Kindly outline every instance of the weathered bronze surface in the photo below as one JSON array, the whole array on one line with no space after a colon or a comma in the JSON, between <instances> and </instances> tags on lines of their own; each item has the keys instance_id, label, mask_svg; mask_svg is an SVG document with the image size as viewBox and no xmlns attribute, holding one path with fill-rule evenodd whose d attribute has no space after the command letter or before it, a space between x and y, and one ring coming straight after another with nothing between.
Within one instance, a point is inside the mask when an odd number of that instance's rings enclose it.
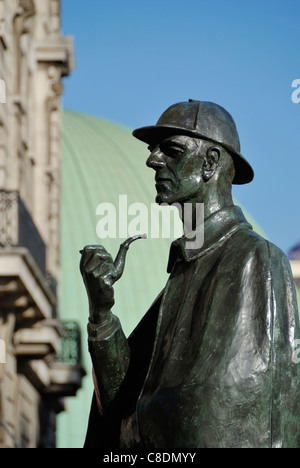
<instances>
[{"instance_id":1,"label":"weathered bronze surface","mask_svg":"<svg viewBox=\"0 0 300 468\"><path fill-rule=\"evenodd\" d=\"M231 193L232 183L240 184L252 182L253 169L240 153L239 137L232 117L223 108L212 103L191 100L170 107L161 117L156 125L135 130L133 135L149 144L150 154L146 164L155 170L157 203L191 204L195 214L197 204L204 203L204 226L195 225L195 217L189 224L197 229L204 228L204 244L198 248L189 248L189 241L185 235L171 245L168 269L170 275L166 286L130 337L126 339L118 319L111 312L114 302L113 284L123 272L126 248L134 239L130 239L114 261L102 246L87 246L83 249L80 266L89 299L90 315L88 328L90 352L93 364L95 389L85 447L124 448L291 448L300 446L300 399L299 368L295 354L296 340L300 338L295 288L288 259L277 247L254 232L239 207L234 206Z\"/></svg>"}]
</instances>

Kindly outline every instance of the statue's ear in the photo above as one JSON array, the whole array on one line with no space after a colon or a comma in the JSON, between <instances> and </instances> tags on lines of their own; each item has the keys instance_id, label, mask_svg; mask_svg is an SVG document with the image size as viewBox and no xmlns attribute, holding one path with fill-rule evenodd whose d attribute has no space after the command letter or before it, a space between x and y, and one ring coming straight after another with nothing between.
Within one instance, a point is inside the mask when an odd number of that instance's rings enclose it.
<instances>
[{"instance_id":1,"label":"statue's ear","mask_svg":"<svg viewBox=\"0 0 300 468\"><path fill-rule=\"evenodd\" d=\"M204 180L207 181L214 175L219 165L219 161L221 150L220 152L220 148L214 146L209 148L204 159L204 162L202 170Z\"/></svg>"}]
</instances>

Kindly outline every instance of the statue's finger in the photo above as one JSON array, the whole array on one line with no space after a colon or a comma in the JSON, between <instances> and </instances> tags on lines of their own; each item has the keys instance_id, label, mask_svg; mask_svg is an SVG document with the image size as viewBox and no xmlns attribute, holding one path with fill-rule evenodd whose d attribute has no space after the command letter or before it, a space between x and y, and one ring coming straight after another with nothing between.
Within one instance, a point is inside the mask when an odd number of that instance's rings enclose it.
<instances>
[{"instance_id":1,"label":"statue's finger","mask_svg":"<svg viewBox=\"0 0 300 468\"><path fill-rule=\"evenodd\" d=\"M110 265L113 266L113 260L110 254L107 252L101 251L103 252L100 252L94 253L85 259L84 264L84 268L85 272L89 273L90 272L94 269L100 265L105 262L105 263Z\"/></svg>"}]
</instances>

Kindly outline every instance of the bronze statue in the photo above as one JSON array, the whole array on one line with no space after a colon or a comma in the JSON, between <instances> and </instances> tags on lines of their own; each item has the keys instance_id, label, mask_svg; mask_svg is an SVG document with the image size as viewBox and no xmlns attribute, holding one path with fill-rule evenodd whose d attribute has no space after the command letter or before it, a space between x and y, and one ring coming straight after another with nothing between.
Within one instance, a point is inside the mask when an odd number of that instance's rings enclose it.
<instances>
[{"instance_id":1,"label":"bronze statue","mask_svg":"<svg viewBox=\"0 0 300 468\"><path fill-rule=\"evenodd\" d=\"M102 246L87 246L83 249L80 267L89 297L90 315L88 328L90 352L93 364L95 389L85 447L122 448L291 448L300 446L300 392L299 367L293 358L295 340L300 338L295 288L288 260L278 248L255 233L245 218L240 208L234 205L231 193L232 184L250 183L254 176L252 168L240 153L239 137L233 119L225 109L213 103L191 100L173 105L163 113L156 125L135 130L132 134L149 145L150 155L146 164L156 172L157 203L190 203L194 209L198 203L204 203L204 243L200 248L190 249L185 235L171 245L168 267L169 278L165 288L128 339L124 335L119 320L110 312L114 302L113 285L122 272L126 250L133 239L124 244L115 262Z\"/></svg>"}]
</instances>

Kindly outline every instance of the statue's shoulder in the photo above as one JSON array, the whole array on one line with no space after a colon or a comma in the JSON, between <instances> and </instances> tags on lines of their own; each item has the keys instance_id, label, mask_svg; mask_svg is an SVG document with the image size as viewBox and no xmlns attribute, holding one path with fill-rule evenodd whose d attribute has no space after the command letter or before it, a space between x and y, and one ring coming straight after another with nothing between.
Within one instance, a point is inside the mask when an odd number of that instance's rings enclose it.
<instances>
[{"instance_id":1,"label":"statue's shoulder","mask_svg":"<svg viewBox=\"0 0 300 468\"><path fill-rule=\"evenodd\" d=\"M272 242L270 240L263 237L254 231L252 229L252 236L255 240L254 241L255 247L262 250L266 250L268 253L269 258L276 259L281 259L282 261L289 262L289 261L286 254L284 253L282 249Z\"/></svg>"},{"instance_id":2,"label":"statue's shoulder","mask_svg":"<svg viewBox=\"0 0 300 468\"><path fill-rule=\"evenodd\" d=\"M289 265L289 261L286 255L278 246L273 243L268 239L259 234L254 230L250 228L241 229L233 236L232 241L232 246L239 249L239 256L245 258L245 260L255 257L260 261L270 261L274 264L275 263Z\"/></svg>"}]
</instances>

